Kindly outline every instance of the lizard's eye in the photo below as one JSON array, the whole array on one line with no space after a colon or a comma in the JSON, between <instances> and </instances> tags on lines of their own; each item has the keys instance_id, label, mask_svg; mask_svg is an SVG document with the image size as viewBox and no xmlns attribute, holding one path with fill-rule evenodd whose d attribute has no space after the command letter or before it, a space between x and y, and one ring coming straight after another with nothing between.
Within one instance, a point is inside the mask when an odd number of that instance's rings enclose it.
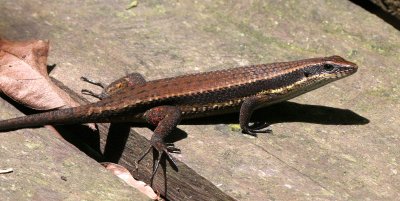
<instances>
[{"instance_id":1,"label":"lizard's eye","mask_svg":"<svg viewBox=\"0 0 400 201\"><path fill-rule=\"evenodd\" d=\"M305 77L307 77L311 76L311 73L307 71L304 71L303 73Z\"/></svg>"},{"instance_id":2,"label":"lizard's eye","mask_svg":"<svg viewBox=\"0 0 400 201\"><path fill-rule=\"evenodd\" d=\"M335 69L335 67L331 64L324 64L323 67L324 70L329 72Z\"/></svg>"}]
</instances>

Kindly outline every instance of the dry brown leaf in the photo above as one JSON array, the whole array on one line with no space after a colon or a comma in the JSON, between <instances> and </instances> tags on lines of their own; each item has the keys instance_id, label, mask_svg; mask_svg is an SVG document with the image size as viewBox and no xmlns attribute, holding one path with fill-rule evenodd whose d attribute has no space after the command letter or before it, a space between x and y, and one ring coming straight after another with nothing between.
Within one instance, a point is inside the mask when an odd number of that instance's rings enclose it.
<instances>
[{"instance_id":1,"label":"dry brown leaf","mask_svg":"<svg viewBox=\"0 0 400 201\"><path fill-rule=\"evenodd\" d=\"M102 164L106 169L110 171L115 175L117 176L129 185L137 189L141 192L148 196L150 198L156 200L160 200L159 196L154 192L152 188L145 183L141 181L135 180L129 171L124 167L120 165L113 163L102 163Z\"/></svg>"},{"instance_id":2,"label":"dry brown leaf","mask_svg":"<svg viewBox=\"0 0 400 201\"><path fill-rule=\"evenodd\" d=\"M47 68L47 59L49 47L49 42L40 40L34 41L14 42L0 39L0 90L5 94L14 100L28 107L38 110L48 110L50 109L79 106L69 95L52 83L48 75Z\"/></svg>"}]
</instances>

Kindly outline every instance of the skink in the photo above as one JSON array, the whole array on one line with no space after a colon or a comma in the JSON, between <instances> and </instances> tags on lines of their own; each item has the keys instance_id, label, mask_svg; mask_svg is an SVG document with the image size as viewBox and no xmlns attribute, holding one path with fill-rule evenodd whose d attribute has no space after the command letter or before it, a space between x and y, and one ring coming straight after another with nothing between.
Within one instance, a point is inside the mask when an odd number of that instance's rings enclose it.
<instances>
[{"instance_id":1,"label":"skink","mask_svg":"<svg viewBox=\"0 0 400 201\"><path fill-rule=\"evenodd\" d=\"M239 111L239 123L244 133L254 135L260 132L264 132L268 124L251 124L250 121L253 111L259 108L287 100L322 86L331 82L350 75L357 71L357 65L338 56L314 58L295 61L256 65L228 69L187 75L150 81L146 81L140 74L134 73L117 80L107 87L103 85L84 78L87 81L104 87L103 93L97 94L86 90L85 93L98 97L100 101L93 103L73 108L63 109L0 121L0 130L3 131L50 124L73 124L95 122L146 122L156 126L151 141L151 147L136 161L139 162L152 148L159 152L158 157L151 180L152 181L162 154L166 154L173 162L170 152L180 152L171 144L166 144L163 139L172 132L182 119L195 118Z\"/></svg>"}]
</instances>

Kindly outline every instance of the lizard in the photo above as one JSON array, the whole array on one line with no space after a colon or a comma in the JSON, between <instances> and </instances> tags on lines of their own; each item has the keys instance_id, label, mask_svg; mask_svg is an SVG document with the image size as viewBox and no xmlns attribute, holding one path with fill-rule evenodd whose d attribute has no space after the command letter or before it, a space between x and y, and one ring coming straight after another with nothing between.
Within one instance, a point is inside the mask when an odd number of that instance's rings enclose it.
<instances>
[{"instance_id":1,"label":"lizard","mask_svg":"<svg viewBox=\"0 0 400 201\"><path fill-rule=\"evenodd\" d=\"M152 175L150 180L152 184L163 154L167 156L177 168L176 164L170 153L177 153L181 151L170 143L165 143L164 138L172 133L182 119L196 118L234 112L239 112L239 123L243 133L254 135L268 131L269 124L265 122L257 123L251 122L252 112L259 108L290 99L339 79L346 77L356 72L359 67L355 64L335 55L336 56L313 58L293 61L254 65L186 75L149 81L146 81L140 73L133 73L119 79L107 86L101 83L82 77L84 81L98 85L104 88L102 93L98 94L88 90L82 90L82 93L94 96L100 99L99 101L76 107L56 110L0 121L0 131L8 131L17 129L49 125L66 124L127 122L133 123L138 122L144 122L155 126L148 149L136 160L136 166L153 149L158 155L154 162Z\"/></svg>"}]
</instances>

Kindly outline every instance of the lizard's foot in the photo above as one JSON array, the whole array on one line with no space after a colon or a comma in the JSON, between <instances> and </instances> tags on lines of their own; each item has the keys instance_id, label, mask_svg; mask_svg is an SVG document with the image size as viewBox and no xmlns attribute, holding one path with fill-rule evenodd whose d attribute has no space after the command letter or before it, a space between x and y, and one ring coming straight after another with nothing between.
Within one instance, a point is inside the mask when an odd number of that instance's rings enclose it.
<instances>
[{"instance_id":1,"label":"lizard's foot","mask_svg":"<svg viewBox=\"0 0 400 201\"><path fill-rule=\"evenodd\" d=\"M156 173L158 169L163 156L165 154L175 167L177 167L176 163L173 157L170 153L181 153L179 149L175 147L173 143L164 143L152 140L152 144L135 162L135 166L137 174L138 172L138 166L139 164L150 151L151 150L153 150L153 158L154 156L153 163L153 171L150 180L150 186L153 186L153 181Z\"/></svg>"},{"instance_id":2,"label":"lizard's foot","mask_svg":"<svg viewBox=\"0 0 400 201\"><path fill-rule=\"evenodd\" d=\"M124 89L133 87L146 83L146 82L142 75L141 75L137 73L132 73L118 79L111 83L111 84L107 85L101 82L96 81L86 77L81 77L81 80L97 86L99 86L104 89L103 90L102 92L98 94L91 91L85 89L81 91L83 94L88 95L95 97L99 99L103 99L107 97L111 96Z\"/></svg>"},{"instance_id":3,"label":"lizard's foot","mask_svg":"<svg viewBox=\"0 0 400 201\"><path fill-rule=\"evenodd\" d=\"M106 96L102 93L95 93L92 91L86 89L82 89L81 92L81 93L85 95L89 95L94 97L100 99L100 100L104 98Z\"/></svg>"},{"instance_id":4,"label":"lizard's foot","mask_svg":"<svg viewBox=\"0 0 400 201\"><path fill-rule=\"evenodd\" d=\"M93 80L89 78L85 77L82 76L81 79L82 81L87 82L94 85L99 86L102 88L105 88L106 86L104 83Z\"/></svg>"},{"instance_id":5,"label":"lizard's foot","mask_svg":"<svg viewBox=\"0 0 400 201\"><path fill-rule=\"evenodd\" d=\"M105 98L106 96L107 98L107 94L103 92L101 93L95 93L92 91L86 89L82 89L81 92L81 93L85 95L89 95L94 97L100 99L100 100ZM81 77L81 80L97 86L99 86L104 89L106 86L106 85L100 82L95 81L90 79L86 77Z\"/></svg>"},{"instance_id":6,"label":"lizard's foot","mask_svg":"<svg viewBox=\"0 0 400 201\"><path fill-rule=\"evenodd\" d=\"M257 136L258 133L270 133L273 131L268 127L271 125L266 122L255 122L247 126L247 128L243 129L243 131L242 132L253 136Z\"/></svg>"}]
</instances>

